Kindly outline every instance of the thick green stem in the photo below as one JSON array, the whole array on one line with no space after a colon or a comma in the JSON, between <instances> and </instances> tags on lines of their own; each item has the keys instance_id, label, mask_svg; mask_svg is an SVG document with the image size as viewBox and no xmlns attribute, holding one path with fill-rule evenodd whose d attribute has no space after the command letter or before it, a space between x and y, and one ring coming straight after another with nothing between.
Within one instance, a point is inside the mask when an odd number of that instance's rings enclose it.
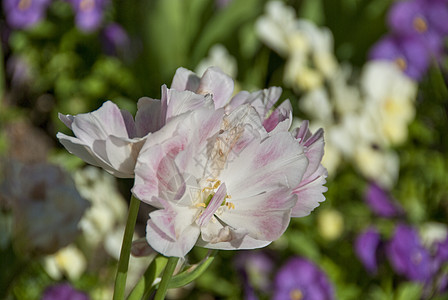
<instances>
[{"instance_id":1,"label":"thick green stem","mask_svg":"<svg viewBox=\"0 0 448 300\"><path fill-rule=\"evenodd\" d=\"M175 268L177 264L179 258L177 257L170 257L168 261L160 283L155 296L155 300L163 300L165 296L170 280L173 274Z\"/></svg>"},{"instance_id":2,"label":"thick green stem","mask_svg":"<svg viewBox=\"0 0 448 300\"><path fill-rule=\"evenodd\" d=\"M115 282L114 295L113 300L120 300L124 299L125 293L126 281L128 268L131 249L133 235L138 212L140 203L138 199L132 196L130 202L128 216L122 245L121 252L119 260L117 273Z\"/></svg>"}]
</instances>

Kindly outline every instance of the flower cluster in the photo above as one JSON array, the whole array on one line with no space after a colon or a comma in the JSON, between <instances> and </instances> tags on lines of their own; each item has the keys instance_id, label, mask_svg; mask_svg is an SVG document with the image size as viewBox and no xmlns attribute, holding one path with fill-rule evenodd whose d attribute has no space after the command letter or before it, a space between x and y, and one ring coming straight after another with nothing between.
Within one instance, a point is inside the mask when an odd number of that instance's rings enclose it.
<instances>
[{"instance_id":1,"label":"flower cluster","mask_svg":"<svg viewBox=\"0 0 448 300\"><path fill-rule=\"evenodd\" d=\"M219 69L213 67L206 70L201 78L183 67L177 70L170 88L162 86L161 99L140 98L135 118L109 101L95 112L73 116L60 114L60 119L74 132L75 138L61 133L57 135L62 144L71 152L89 163L103 168L117 177L135 177L132 193L140 200L156 208L149 216L147 227L147 241L152 248L167 256L184 257L195 245L216 249L249 249L263 247L280 237L286 229L291 217L307 216L324 199L326 170L321 164L324 144L322 129L312 134L308 128L308 122L303 122L299 128L289 131L292 120L291 104L286 100L274 109L281 93L280 87L253 92L242 91L232 97L234 84L233 80Z\"/></svg>"},{"instance_id":2,"label":"flower cluster","mask_svg":"<svg viewBox=\"0 0 448 300\"><path fill-rule=\"evenodd\" d=\"M266 15L261 17L257 20L256 27L257 32L262 41L279 54L287 59L284 74L285 83L289 86L297 90L310 90L322 85L323 81L332 76L336 69L337 64L336 59L333 53L333 38L331 32L325 28L319 28L313 23L303 19L297 19L293 8L286 6L283 2L277 1L272 1L267 3L266 8Z\"/></svg>"},{"instance_id":3,"label":"flower cluster","mask_svg":"<svg viewBox=\"0 0 448 300\"><path fill-rule=\"evenodd\" d=\"M335 295L333 286L324 271L308 259L295 256L290 258L278 267L276 267L277 261L266 252L257 251L253 252L244 252L237 254L235 262L238 270L243 278L245 290L245 299L259 299L258 296L263 300L267 296L271 299L314 300L330 300L335 299ZM271 276L273 279L271 283Z\"/></svg>"},{"instance_id":4,"label":"flower cluster","mask_svg":"<svg viewBox=\"0 0 448 300\"><path fill-rule=\"evenodd\" d=\"M289 56L285 53L296 53L290 57L298 58L302 67L293 67L301 77L311 73L305 69L307 65L320 77L311 86L295 85L295 91L301 95L299 106L313 121L313 125L324 128L326 133L326 154L323 160L324 166L328 168L330 174L334 174L340 162L344 159L353 163L366 178L377 182L384 187L390 187L397 179L399 164L398 156L389 148L403 143L407 137L407 127L415 115L414 100L416 96L416 84L391 63L379 61L370 62L365 65L359 80L353 80L354 72L349 65L339 65L332 52L332 36L330 31L310 24L306 21L296 18L293 8L278 2L269 2L266 7L266 16L260 17L257 23L258 32L263 41L281 55ZM311 63L303 58L312 54L315 61ZM293 59L289 57L284 70L289 70L288 65L292 63ZM285 83L290 82L285 77ZM319 66L326 66L326 70Z\"/></svg>"},{"instance_id":5,"label":"flower cluster","mask_svg":"<svg viewBox=\"0 0 448 300\"><path fill-rule=\"evenodd\" d=\"M409 0L405 1L397 1L390 9L388 13L388 23L391 33L382 38L371 50L370 55L371 59L383 59L395 62L407 75L416 80L420 80L428 69L432 61L438 63L445 49L444 40L448 35L448 25L445 21L448 17L448 2L444 0Z\"/></svg>"},{"instance_id":6,"label":"flower cluster","mask_svg":"<svg viewBox=\"0 0 448 300\"><path fill-rule=\"evenodd\" d=\"M13 28L22 29L30 28L39 23L45 16L47 9L51 4L51 0L6 0L2 2L8 24ZM96 30L100 27L103 20L103 16L105 9L110 2L107 0L67 0L71 5L75 13L75 22L77 27L84 32L91 32Z\"/></svg>"},{"instance_id":7,"label":"flower cluster","mask_svg":"<svg viewBox=\"0 0 448 300\"><path fill-rule=\"evenodd\" d=\"M418 232L416 227L406 224L400 220L395 226L391 237L385 239L383 233L375 226L371 225L360 233L357 238L354 246L357 256L369 273L376 274L386 256L393 270L399 275L408 280L420 283L425 287L423 293L427 295L431 293L442 291L446 288L446 275L443 274L443 268L448 264L448 256L446 255L448 248L448 229L445 225L434 223L429 223L422 227L421 233ZM369 186L366 192L366 202L374 213L383 218L391 218L403 216L405 214L403 208L396 202L390 198L388 194L376 185Z\"/></svg>"}]
</instances>

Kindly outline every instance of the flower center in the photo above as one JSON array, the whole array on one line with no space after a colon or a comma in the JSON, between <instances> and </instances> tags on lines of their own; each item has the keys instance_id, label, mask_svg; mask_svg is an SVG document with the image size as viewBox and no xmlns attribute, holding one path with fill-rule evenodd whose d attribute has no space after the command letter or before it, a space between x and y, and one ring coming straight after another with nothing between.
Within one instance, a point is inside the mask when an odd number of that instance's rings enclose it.
<instances>
[{"instance_id":1,"label":"flower center","mask_svg":"<svg viewBox=\"0 0 448 300\"><path fill-rule=\"evenodd\" d=\"M93 9L95 5L95 1L93 0L81 0L79 7L81 11L86 12L93 10Z\"/></svg>"},{"instance_id":2,"label":"flower center","mask_svg":"<svg viewBox=\"0 0 448 300\"><path fill-rule=\"evenodd\" d=\"M22 11L27 10L31 5L32 4L32 0L20 0L20 2L18 4L18 9Z\"/></svg>"},{"instance_id":3,"label":"flower center","mask_svg":"<svg viewBox=\"0 0 448 300\"><path fill-rule=\"evenodd\" d=\"M227 194L227 190L225 184L218 180L207 179L208 185L201 190L198 196L198 201L194 206L200 209L200 211L197 220L198 225L202 226L207 224L212 219L213 215L222 213L222 209L226 208L229 209L234 209L235 207L233 203L227 201L231 196Z\"/></svg>"},{"instance_id":4,"label":"flower center","mask_svg":"<svg viewBox=\"0 0 448 300\"><path fill-rule=\"evenodd\" d=\"M290 293L290 299L293 300L302 300L303 298L303 292L302 294L301 290L297 289L293 289Z\"/></svg>"},{"instance_id":5,"label":"flower center","mask_svg":"<svg viewBox=\"0 0 448 300\"><path fill-rule=\"evenodd\" d=\"M417 32L422 33L426 32L428 28L427 24L423 18L421 17L415 17L413 21L413 26L414 28Z\"/></svg>"},{"instance_id":6,"label":"flower center","mask_svg":"<svg viewBox=\"0 0 448 300\"><path fill-rule=\"evenodd\" d=\"M395 59L395 62L402 71L406 70L407 66L407 64L405 59L401 57L399 57Z\"/></svg>"}]
</instances>

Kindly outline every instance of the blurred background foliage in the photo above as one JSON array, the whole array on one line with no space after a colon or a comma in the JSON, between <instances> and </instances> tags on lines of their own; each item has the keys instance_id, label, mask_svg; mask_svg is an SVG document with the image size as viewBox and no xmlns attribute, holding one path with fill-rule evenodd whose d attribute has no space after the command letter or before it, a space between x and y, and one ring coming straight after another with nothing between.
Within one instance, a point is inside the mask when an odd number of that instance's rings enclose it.
<instances>
[{"instance_id":1,"label":"blurred background foliage","mask_svg":"<svg viewBox=\"0 0 448 300\"><path fill-rule=\"evenodd\" d=\"M96 110L106 99L135 114L137 100L144 96L160 99L160 86L171 82L176 69L180 66L194 70L215 44L222 44L237 61L238 71L235 80L241 90L253 90L276 85L283 87L282 99L290 98L297 116L307 116L298 108L301 95L283 84L284 59L264 45L257 36L253 23L262 15L267 1L257 0L212 1L200 0L164 0L110 1L105 7L101 25L88 33L76 28L74 11L68 1L54 0L49 4L45 17L37 25L24 29L16 29L9 26L4 18L9 12L2 8L0 25L3 55L0 80L3 94L0 110L0 154L27 162L50 160L73 172L83 166L82 161L66 152L56 140L56 132L70 132L58 119L58 112L71 115ZM410 125L408 138L405 143L394 148L400 156L399 179L390 192L406 211L406 215L393 218L378 218L362 200L369 182L358 173L350 163L345 163L327 181L326 201L308 217L293 219L286 233L265 250L278 266L292 256L303 256L313 261L327 274L335 289L337 299L421 299L422 286L396 275L388 264L382 264L376 275L369 274L354 253L354 241L362 229L374 224L384 237L391 238L396 222L407 222L418 227L428 222L447 223L448 209L448 100L446 72L434 66L419 84L415 118ZM370 47L388 31L385 19L392 0L291 0L284 2L295 9L298 16L330 29L334 39L334 52L338 61L351 64L357 78L367 59ZM200 299L244 299L244 280L235 263L236 252L221 251L210 268L192 285L171 293L171 298ZM16 282L14 294L17 299L37 299L44 288L55 280L48 276L39 263L33 264ZM108 24L119 23L128 35L127 42L110 46L105 42L104 31ZM87 272L72 283L79 289L89 291L94 290L102 275ZM203 249L195 249L188 262L198 262L207 252ZM129 191L132 181L121 181L122 191ZM25 129L17 127L18 123L26 123ZM445 294L432 299L448 299ZM333 231L328 233L325 226L330 226ZM446 57L440 66L446 66Z\"/></svg>"}]
</instances>

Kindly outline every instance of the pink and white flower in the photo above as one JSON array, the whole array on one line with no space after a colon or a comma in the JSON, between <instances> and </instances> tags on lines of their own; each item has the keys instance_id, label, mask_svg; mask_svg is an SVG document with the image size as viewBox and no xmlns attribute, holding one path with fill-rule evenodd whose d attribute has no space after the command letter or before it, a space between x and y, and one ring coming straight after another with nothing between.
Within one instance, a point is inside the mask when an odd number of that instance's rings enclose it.
<instances>
[{"instance_id":1,"label":"pink and white flower","mask_svg":"<svg viewBox=\"0 0 448 300\"><path fill-rule=\"evenodd\" d=\"M296 205L297 197L293 192L293 188L298 186L306 170L308 163L303 146L288 132L279 132L271 135L263 128L261 119L255 109L249 105L241 105L229 114L225 114L223 109L203 108L174 117L160 130L152 135L143 146L137 161L135 172L135 184L132 191L139 199L159 209L150 214L147 226L147 242L157 251L167 256L185 256L194 245L217 249L247 249L263 247L279 237L286 229L290 221L291 209Z\"/></svg>"},{"instance_id":2,"label":"pink and white flower","mask_svg":"<svg viewBox=\"0 0 448 300\"><path fill-rule=\"evenodd\" d=\"M126 178L130 178L134 177L134 170L136 159L148 133L158 130L160 126L159 116L155 108L161 105L154 100L147 98L139 99L135 121L130 113L124 110L120 110L117 105L110 101L105 102L99 109L90 113L80 114L75 116L59 114L60 120L73 131L75 137L68 136L62 133L56 134L59 140L69 152L79 157L88 163L96 166L101 167L116 177Z\"/></svg>"}]
</instances>

